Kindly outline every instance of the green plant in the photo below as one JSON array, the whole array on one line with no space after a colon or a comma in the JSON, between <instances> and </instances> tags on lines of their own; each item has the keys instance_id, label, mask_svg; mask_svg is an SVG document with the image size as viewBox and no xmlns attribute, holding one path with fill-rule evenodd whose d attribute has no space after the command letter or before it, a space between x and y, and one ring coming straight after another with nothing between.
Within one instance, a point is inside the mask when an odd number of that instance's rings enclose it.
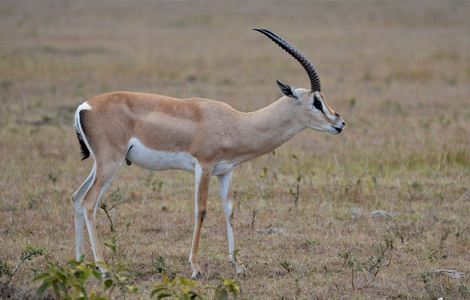
<instances>
[{"instance_id":1,"label":"green plant","mask_svg":"<svg viewBox=\"0 0 470 300\"><path fill-rule=\"evenodd\" d=\"M22 252L20 258L15 266L11 272L5 262L3 262L1 267L0 267L5 273L8 277L7 284L8 284L19 269L21 265L28 261L30 261L34 258L38 256L42 256L44 253L44 249L31 246L27 246Z\"/></svg>"},{"instance_id":2,"label":"green plant","mask_svg":"<svg viewBox=\"0 0 470 300\"><path fill-rule=\"evenodd\" d=\"M357 102L357 98L355 96L351 96L348 100L348 104L350 109L351 109L355 107Z\"/></svg>"},{"instance_id":3,"label":"green plant","mask_svg":"<svg viewBox=\"0 0 470 300\"><path fill-rule=\"evenodd\" d=\"M170 278L170 279L174 278L175 274L167 267L165 260L163 256L158 256L154 262L154 267L156 272L160 274L167 274Z\"/></svg>"},{"instance_id":4,"label":"green plant","mask_svg":"<svg viewBox=\"0 0 470 300\"><path fill-rule=\"evenodd\" d=\"M4 275L9 276L10 276L11 272L7 264L4 260L0 258L0 278L4 276Z\"/></svg>"},{"instance_id":5,"label":"green plant","mask_svg":"<svg viewBox=\"0 0 470 300\"><path fill-rule=\"evenodd\" d=\"M34 281L42 281L36 293L39 298L44 294L47 289L51 288L55 296L60 299L106 299L99 291L95 291L95 286L90 292L85 286L91 278L95 278L98 282L102 281L102 276L94 263L83 263L83 257L80 261L70 260L65 266L61 266L54 264L50 264L48 268L45 272L41 273L34 278ZM112 286L112 281L105 280L104 284L104 290L106 290Z\"/></svg>"},{"instance_id":6,"label":"green plant","mask_svg":"<svg viewBox=\"0 0 470 300\"><path fill-rule=\"evenodd\" d=\"M158 299L165 299L165 298L177 300L196 299L210 299L219 300L232 298L233 299L237 299L240 294L240 287L234 280L228 279L220 279L219 285L215 286L209 285L203 286L197 281L191 280L177 275L172 281L165 273L163 273L161 282L157 283L151 293L151 298L155 297Z\"/></svg>"},{"instance_id":7,"label":"green plant","mask_svg":"<svg viewBox=\"0 0 470 300\"><path fill-rule=\"evenodd\" d=\"M36 276L33 281L41 281L41 284L37 290L36 294L40 298L48 289L52 289L53 294L60 299L107 299L104 295L108 290L110 295L114 288L118 287L122 293L130 292L134 293L137 292L137 288L128 284L129 278L121 271L117 272L111 271L107 271L104 275L98 270L98 266L104 269L109 269L109 267L103 263L96 264L94 263L85 263L82 257L79 261L73 260L68 262L63 266L51 263L46 271Z\"/></svg>"},{"instance_id":8,"label":"green plant","mask_svg":"<svg viewBox=\"0 0 470 300\"><path fill-rule=\"evenodd\" d=\"M108 205L104 202L102 203L101 203L100 207L105 213L108 219L110 225L110 231L113 233L115 233L115 230L113 222L109 213Z\"/></svg>"},{"instance_id":9,"label":"green plant","mask_svg":"<svg viewBox=\"0 0 470 300\"><path fill-rule=\"evenodd\" d=\"M294 203L295 208L297 208L298 202L300 195L300 190L302 178L302 176L300 164L298 157L294 154L290 157L297 163L295 163L297 167L297 172L295 188L289 188L289 194L293 197Z\"/></svg>"},{"instance_id":10,"label":"green plant","mask_svg":"<svg viewBox=\"0 0 470 300\"><path fill-rule=\"evenodd\" d=\"M255 227L255 222L257 214L257 210L255 208L252 212L252 219L250 225L251 223L251 228L254 229Z\"/></svg>"},{"instance_id":11,"label":"green plant","mask_svg":"<svg viewBox=\"0 0 470 300\"><path fill-rule=\"evenodd\" d=\"M294 201L294 205L297 209L298 202L300 195L300 186L302 179L302 175L299 173L296 178L296 184L295 188L289 188L289 194L293 197Z\"/></svg>"},{"instance_id":12,"label":"green plant","mask_svg":"<svg viewBox=\"0 0 470 300\"><path fill-rule=\"evenodd\" d=\"M267 196L266 185L267 187L269 169L267 167L263 167L261 171L258 176L259 180L257 181L257 185L261 195L264 200L268 195Z\"/></svg>"},{"instance_id":13,"label":"green plant","mask_svg":"<svg viewBox=\"0 0 470 300\"><path fill-rule=\"evenodd\" d=\"M237 282L231 279L221 279L219 285L215 287L211 286L206 286L206 289L213 290L214 294L213 299L215 300L219 300L228 299L231 294L232 298L237 299L241 292L240 288Z\"/></svg>"}]
</instances>

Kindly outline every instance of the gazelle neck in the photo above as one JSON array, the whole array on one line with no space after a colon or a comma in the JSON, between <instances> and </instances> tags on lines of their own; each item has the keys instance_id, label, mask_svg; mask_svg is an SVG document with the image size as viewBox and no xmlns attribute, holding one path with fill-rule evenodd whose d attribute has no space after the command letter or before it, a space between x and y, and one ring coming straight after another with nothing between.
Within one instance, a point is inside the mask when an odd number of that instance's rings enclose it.
<instances>
[{"instance_id":1,"label":"gazelle neck","mask_svg":"<svg viewBox=\"0 0 470 300\"><path fill-rule=\"evenodd\" d=\"M287 97L283 97L270 105L263 108L257 111L245 113L243 117L243 128L241 137L244 141L243 143L249 150L248 159L254 158L269 152L286 142L302 130L306 128L299 120L298 115L298 107L292 103L292 99Z\"/></svg>"}]
</instances>

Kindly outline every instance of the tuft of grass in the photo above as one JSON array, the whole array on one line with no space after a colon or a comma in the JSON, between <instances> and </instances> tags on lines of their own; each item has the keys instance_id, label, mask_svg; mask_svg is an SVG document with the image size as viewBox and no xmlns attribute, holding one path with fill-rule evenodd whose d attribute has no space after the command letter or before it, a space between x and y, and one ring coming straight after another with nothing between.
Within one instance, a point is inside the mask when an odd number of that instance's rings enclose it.
<instances>
[{"instance_id":1,"label":"tuft of grass","mask_svg":"<svg viewBox=\"0 0 470 300\"><path fill-rule=\"evenodd\" d=\"M287 261L284 261L280 263L280 266L288 273L290 273L294 271L294 269L292 265L292 264Z\"/></svg>"},{"instance_id":2,"label":"tuft of grass","mask_svg":"<svg viewBox=\"0 0 470 300\"><path fill-rule=\"evenodd\" d=\"M4 260L0 258L0 278L4 276L9 276L11 275L11 271L5 260Z\"/></svg>"},{"instance_id":3,"label":"tuft of grass","mask_svg":"<svg viewBox=\"0 0 470 300\"><path fill-rule=\"evenodd\" d=\"M171 271L167 265L167 264L164 257L162 256L158 256L154 261L153 265L156 272L156 273L161 274L166 274L170 279L174 279L175 277L175 273Z\"/></svg>"}]
</instances>

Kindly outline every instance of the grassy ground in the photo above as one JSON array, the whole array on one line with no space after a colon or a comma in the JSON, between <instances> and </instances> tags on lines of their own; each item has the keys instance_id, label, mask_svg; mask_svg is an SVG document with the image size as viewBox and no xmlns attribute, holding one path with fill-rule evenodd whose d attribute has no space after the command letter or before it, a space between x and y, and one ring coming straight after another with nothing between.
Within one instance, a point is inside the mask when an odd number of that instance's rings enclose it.
<instances>
[{"instance_id":1,"label":"grassy ground","mask_svg":"<svg viewBox=\"0 0 470 300\"><path fill-rule=\"evenodd\" d=\"M245 1L228 3L203 1L197 3L182 1L143 2L105 1L9 1L0 2L0 259L11 268L27 245L42 248L48 253L21 267L8 286L18 298L36 287L30 278L45 268L47 259L63 263L74 256L73 216L70 195L89 173L91 161L79 161L79 147L71 124L76 106L87 98L109 90L145 91L183 97L196 96L220 99L245 112L263 107L281 96L274 81L278 79L297 86L308 86L307 76L291 58L251 28L264 26L289 39L318 65L324 91L332 107L342 114L348 125L339 137L307 130L271 154L240 166L235 172L232 189L235 202L235 228L238 253L249 269L246 277L238 278L245 298L329 299L333 298L454 299L470 297L470 51L470 3L463 1L320 1ZM140 297L147 297L153 283L161 277L157 270L163 260L165 271L189 277L191 271L187 260L192 232L193 186L191 173L175 172L153 173L133 166L123 168L104 199L117 232L116 253L106 251L107 261L129 267L132 283L140 288ZM223 213L213 180L207 220L203 229L201 260L205 274L202 282L213 283L220 277L236 277L226 257L227 251ZM106 215L100 210L97 215L101 240L109 243L113 238ZM438 269L452 269L467 273L464 279L455 279L432 272ZM302 176L297 207L294 200L298 174ZM374 210L388 211L392 217L372 217ZM86 259L91 259L90 247L86 243Z\"/></svg>"}]
</instances>

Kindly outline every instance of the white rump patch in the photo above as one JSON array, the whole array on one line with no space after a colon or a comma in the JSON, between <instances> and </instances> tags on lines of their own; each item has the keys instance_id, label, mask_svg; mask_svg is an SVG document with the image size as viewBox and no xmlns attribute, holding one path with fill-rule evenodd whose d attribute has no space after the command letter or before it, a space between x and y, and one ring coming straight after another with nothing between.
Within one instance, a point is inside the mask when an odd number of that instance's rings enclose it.
<instances>
[{"instance_id":1,"label":"white rump patch","mask_svg":"<svg viewBox=\"0 0 470 300\"><path fill-rule=\"evenodd\" d=\"M87 102L86 100L85 102L84 102L78 106L77 110L79 111L82 110L91 110L92 108Z\"/></svg>"},{"instance_id":2,"label":"white rump patch","mask_svg":"<svg viewBox=\"0 0 470 300\"><path fill-rule=\"evenodd\" d=\"M85 101L77 107L74 118L74 126L77 131L80 135L94 160L95 160L95 157L93 152L89 144L81 126L80 117L80 112L83 110L90 110L93 108Z\"/></svg>"}]
</instances>

